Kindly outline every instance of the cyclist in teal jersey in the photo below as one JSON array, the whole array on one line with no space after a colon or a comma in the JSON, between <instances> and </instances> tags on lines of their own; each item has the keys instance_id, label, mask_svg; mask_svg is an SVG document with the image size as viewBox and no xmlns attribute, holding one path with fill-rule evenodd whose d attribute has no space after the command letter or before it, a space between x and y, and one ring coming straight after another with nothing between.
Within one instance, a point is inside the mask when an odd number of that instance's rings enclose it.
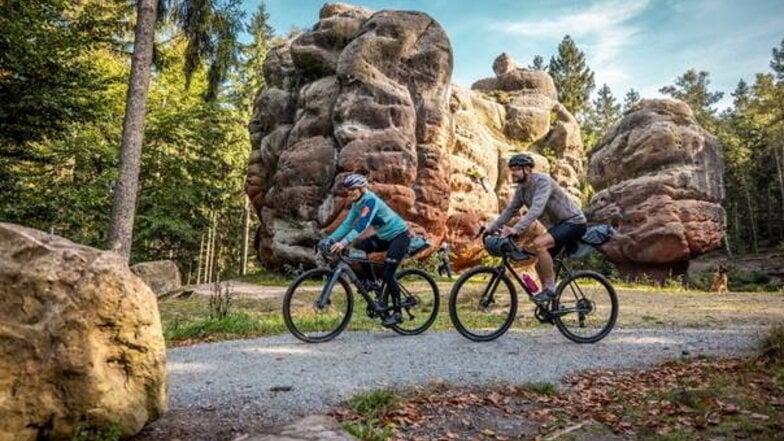
<instances>
[{"instance_id":1,"label":"cyclist in teal jersey","mask_svg":"<svg viewBox=\"0 0 784 441\"><path fill-rule=\"evenodd\" d=\"M349 199L352 203L347 217L335 231L329 235L328 239L335 242L331 247L332 253L338 253L350 244L368 228L372 226L375 230L375 234L357 243L354 247L369 253L381 251L387 252L383 268L383 280L386 285L395 305L394 313L387 317L383 322L385 326L392 326L402 322L402 316L400 308L400 289L394 277L396 270L407 253L411 238L405 221L396 213L379 197L368 189L368 179L362 174L350 174L344 179L343 186L347 189Z\"/></svg>"}]
</instances>

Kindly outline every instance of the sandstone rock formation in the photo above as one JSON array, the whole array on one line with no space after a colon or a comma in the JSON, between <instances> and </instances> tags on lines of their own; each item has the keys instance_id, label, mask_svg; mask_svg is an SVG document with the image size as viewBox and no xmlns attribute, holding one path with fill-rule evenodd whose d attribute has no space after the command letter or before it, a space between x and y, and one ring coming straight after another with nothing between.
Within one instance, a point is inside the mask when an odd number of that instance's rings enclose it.
<instances>
[{"instance_id":1,"label":"sandstone rock formation","mask_svg":"<svg viewBox=\"0 0 784 441\"><path fill-rule=\"evenodd\" d=\"M174 261L167 260L144 262L136 264L131 267L131 271L145 282L156 295L161 295L181 287L181 275L179 269Z\"/></svg>"},{"instance_id":2,"label":"sandstone rock formation","mask_svg":"<svg viewBox=\"0 0 784 441\"><path fill-rule=\"evenodd\" d=\"M77 426L104 426L116 423L125 437L135 434L148 422L158 418L167 408L165 349L155 296L118 255L78 245L64 239L35 230L0 222L0 416L0 440L72 439Z\"/></svg>"},{"instance_id":3,"label":"sandstone rock formation","mask_svg":"<svg viewBox=\"0 0 784 441\"><path fill-rule=\"evenodd\" d=\"M482 255L481 243L470 240L477 227L504 207L511 194L504 162L512 153L529 150L539 154L537 163L578 197L578 179L582 171L582 146L576 121L557 101L553 80L545 73L520 68L504 53L492 64L496 77L478 81L470 91L451 85L452 53L446 32L431 18L419 12L389 11L375 12L343 4L328 4L322 8L319 21L311 30L271 50L264 64L266 87L258 95L250 128L253 149L249 162L246 190L262 222L256 240L259 258L267 267L314 262L312 246L323 231L332 231L344 217L347 204L339 184L348 172L367 172L374 190L407 219L415 232L425 234L436 247L444 240L451 241L458 256L457 268L477 261Z\"/></svg>"},{"instance_id":4,"label":"sandstone rock formation","mask_svg":"<svg viewBox=\"0 0 784 441\"><path fill-rule=\"evenodd\" d=\"M452 67L452 54L448 39L442 28L428 16L419 12L381 11L371 15L367 10L346 5L324 5L317 26L287 44L274 48L265 62L264 71L267 87L259 94L250 127L253 149L249 163L246 190L259 214L262 226L258 233L258 256L269 266L313 261L312 246L323 228L333 228L343 217L346 204L339 183L348 172L367 171L374 189L420 231L426 231L438 241L445 235L446 213L449 203L449 162L445 159L451 133L448 93Z\"/></svg>"},{"instance_id":5,"label":"sandstone rock formation","mask_svg":"<svg viewBox=\"0 0 784 441\"><path fill-rule=\"evenodd\" d=\"M681 101L666 99L642 101L604 136L592 155L588 170L588 178L596 192L590 203L590 217L595 221L613 223L622 235L603 247L607 257L628 274L643 272L664 277L672 273L681 274L687 269L689 258L719 247L725 231L725 212L720 203L724 197L722 153L718 140L697 124L689 107Z\"/></svg>"},{"instance_id":6,"label":"sandstone rock formation","mask_svg":"<svg viewBox=\"0 0 784 441\"><path fill-rule=\"evenodd\" d=\"M447 239L452 245L455 255L454 266L458 269L474 264L484 255L481 242L473 238L478 226L484 224L506 206L515 191L507 173L506 160L513 154L528 151L535 157L537 170L549 173L579 201L579 177L583 172L583 147L577 122L556 99L557 95L552 78L546 73L519 68L505 52L495 59L493 67L496 77L479 80L467 91L453 85L451 105L455 128L454 143L451 149L452 177ZM543 233L543 226L537 223L529 234Z\"/></svg>"}]
</instances>

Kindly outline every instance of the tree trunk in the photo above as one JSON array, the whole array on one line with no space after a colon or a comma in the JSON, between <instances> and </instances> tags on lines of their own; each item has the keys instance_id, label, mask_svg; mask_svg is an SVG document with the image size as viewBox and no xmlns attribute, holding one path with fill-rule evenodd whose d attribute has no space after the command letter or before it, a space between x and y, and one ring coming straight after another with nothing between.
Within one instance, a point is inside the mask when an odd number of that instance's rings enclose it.
<instances>
[{"instance_id":1,"label":"tree trunk","mask_svg":"<svg viewBox=\"0 0 784 441\"><path fill-rule=\"evenodd\" d=\"M776 169L778 178L780 195L781 197L781 219L784 220L784 159L779 156L779 149L774 149L774 155L776 162ZM782 152L782 156L784 156L784 152Z\"/></svg>"},{"instance_id":2,"label":"tree trunk","mask_svg":"<svg viewBox=\"0 0 784 441\"><path fill-rule=\"evenodd\" d=\"M747 205L750 218L750 224L752 235L752 248L754 253L758 253L758 242L756 220L752 202L748 186L744 178L743 183L744 191L746 198Z\"/></svg>"},{"instance_id":3,"label":"tree trunk","mask_svg":"<svg viewBox=\"0 0 784 441\"><path fill-rule=\"evenodd\" d=\"M119 178L115 187L108 242L109 249L115 251L128 260L130 256L138 186L138 179L144 130L147 97L149 88L153 49L158 0L139 0L130 78L122 133L119 172Z\"/></svg>"},{"instance_id":4,"label":"tree trunk","mask_svg":"<svg viewBox=\"0 0 784 441\"><path fill-rule=\"evenodd\" d=\"M245 275L247 272L248 240L249 240L250 216L250 210L249 201L247 197L245 197L244 210L243 228L242 245L241 268L241 275Z\"/></svg>"}]
</instances>

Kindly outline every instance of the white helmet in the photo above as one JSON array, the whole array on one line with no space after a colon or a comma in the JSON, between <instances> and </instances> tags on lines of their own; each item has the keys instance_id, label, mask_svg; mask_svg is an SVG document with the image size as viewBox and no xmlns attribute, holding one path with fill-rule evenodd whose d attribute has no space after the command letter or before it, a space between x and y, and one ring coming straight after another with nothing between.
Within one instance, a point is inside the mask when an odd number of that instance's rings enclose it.
<instances>
[{"instance_id":1,"label":"white helmet","mask_svg":"<svg viewBox=\"0 0 784 441\"><path fill-rule=\"evenodd\" d=\"M343 182L343 186L347 189L363 188L368 186L368 181L366 176L357 173L353 173L348 175Z\"/></svg>"}]
</instances>

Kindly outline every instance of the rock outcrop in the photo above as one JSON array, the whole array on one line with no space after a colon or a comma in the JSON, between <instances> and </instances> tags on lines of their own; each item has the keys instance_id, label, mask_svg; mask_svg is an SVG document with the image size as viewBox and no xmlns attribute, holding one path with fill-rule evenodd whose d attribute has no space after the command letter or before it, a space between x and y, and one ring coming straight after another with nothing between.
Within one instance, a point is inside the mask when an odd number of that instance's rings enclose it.
<instances>
[{"instance_id":1,"label":"rock outcrop","mask_svg":"<svg viewBox=\"0 0 784 441\"><path fill-rule=\"evenodd\" d=\"M246 190L262 221L257 237L259 258L268 266L313 262L312 246L325 228L329 230L345 217L346 200L339 184L347 173L359 171L367 173L373 184L372 188L409 221L415 230L425 232L438 243L446 234L446 215L449 204L449 162L446 158L452 132L448 103L453 54L446 33L432 18L419 12L383 11L372 14L364 8L338 4L323 6L317 26L284 45L274 48L265 62L264 73L267 86L258 96L250 129L253 147L249 163Z\"/></svg>"},{"instance_id":2,"label":"rock outcrop","mask_svg":"<svg viewBox=\"0 0 784 441\"><path fill-rule=\"evenodd\" d=\"M642 101L605 135L592 155L588 169L588 178L596 192L590 203L590 219L613 224L621 234L602 249L606 255L628 275L643 272L661 277L685 272L690 258L719 247L724 236L726 215L721 203L724 196L722 152L718 139L699 126L688 106L680 101L668 99Z\"/></svg>"},{"instance_id":3,"label":"rock outcrop","mask_svg":"<svg viewBox=\"0 0 784 441\"><path fill-rule=\"evenodd\" d=\"M504 53L492 64L496 77L478 81L469 91L450 84L453 59L449 39L440 25L427 15L417 12L383 10L373 13L365 9L343 4L324 5L314 28L271 50L264 64L265 87L258 95L250 128L252 145L245 188L262 222L255 241L260 260L268 267L314 263L313 245L324 231L332 231L345 217L347 202L339 184L348 172L368 173L373 189L407 220L415 233L426 234L435 248L444 240L453 244L457 268L479 261L483 253L480 242L472 241L473 231L504 207L512 192L504 164L509 155L523 150L537 153L537 163L579 198L578 176L582 173L582 146L576 121L558 102L553 81L547 73L520 68Z\"/></svg>"},{"instance_id":4,"label":"rock outcrop","mask_svg":"<svg viewBox=\"0 0 784 441\"><path fill-rule=\"evenodd\" d=\"M135 434L148 422L158 418L167 408L165 348L155 295L128 267L123 258L116 254L78 245L59 237L16 225L0 223L0 417L0 440L29 441L41 439L71 440L77 427L105 427L116 425L124 437Z\"/></svg>"},{"instance_id":5,"label":"rock outcrop","mask_svg":"<svg viewBox=\"0 0 784 441\"><path fill-rule=\"evenodd\" d=\"M182 284L180 271L175 262L170 260L162 260L158 261L144 262L133 265L130 270L145 282L156 295L162 295L180 288Z\"/></svg>"}]
</instances>

